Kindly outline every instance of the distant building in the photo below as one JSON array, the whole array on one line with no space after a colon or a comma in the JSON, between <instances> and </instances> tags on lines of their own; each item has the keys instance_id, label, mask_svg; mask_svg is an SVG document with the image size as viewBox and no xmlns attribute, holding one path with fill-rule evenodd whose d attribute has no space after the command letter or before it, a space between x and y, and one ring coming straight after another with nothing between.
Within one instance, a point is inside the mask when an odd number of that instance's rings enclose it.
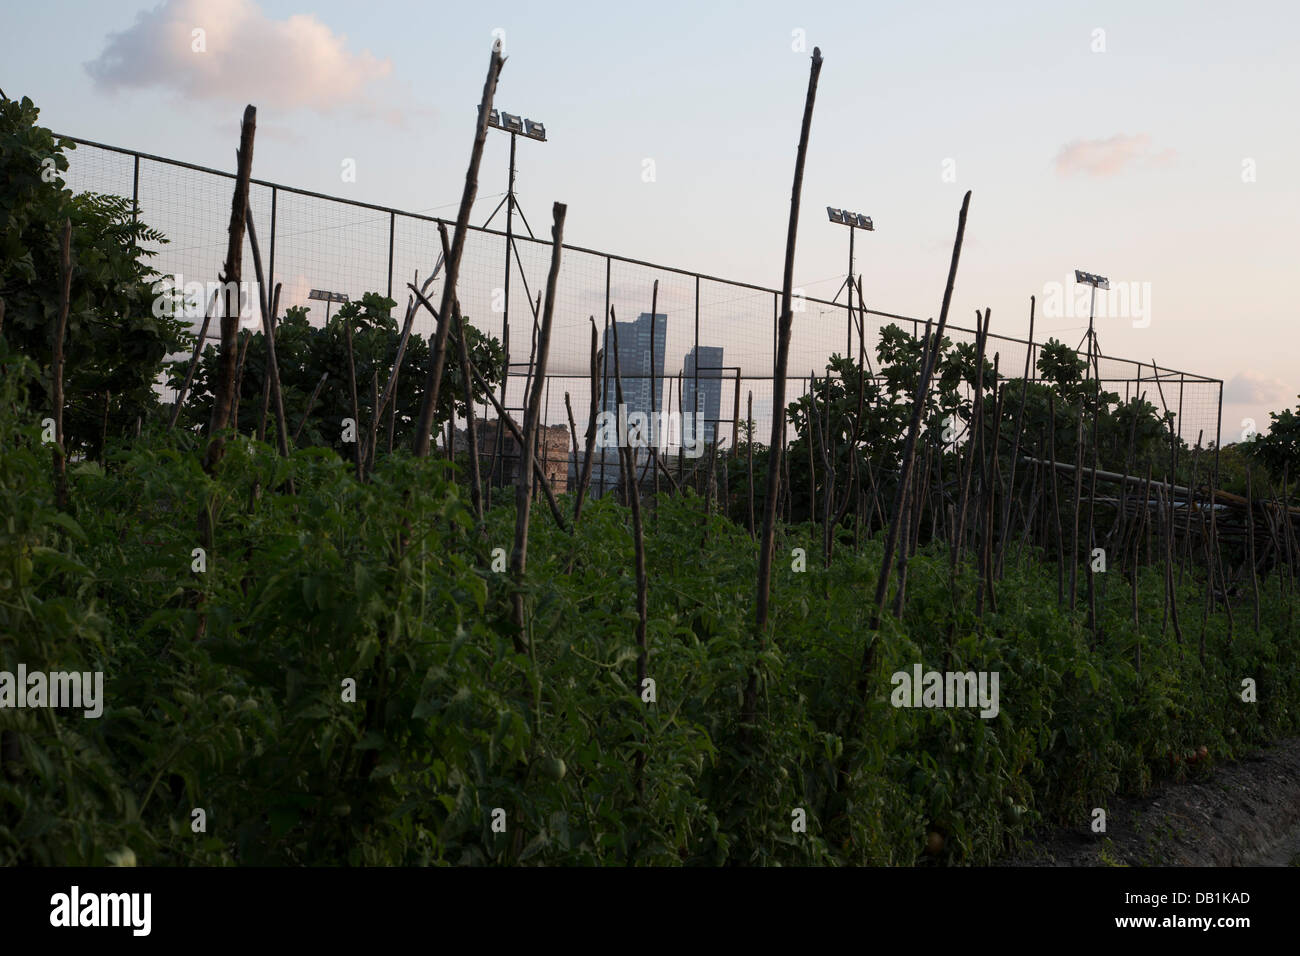
<instances>
[{"instance_id":1,"label":"distant building","mask_svg":"<svg viewBox=\"0 0 1300 956\"><path fill-rule=\"evenodd\" d=\"M570 434L566 425L539 426L539 436L536 458L556 495L566 492L569 487ZM519 446L508 428L501 434L502 446L492 471L491 479L495 485L511 485L516 483L520 458ZM499 424L496 419L475 422L481 474L487 478L496 448ZM464 429L457 429L455 451L467 451L467 438Z\"/></svg>"},{"instance_id":2,"label":"distant building","mask_svg":"<svg viewBox=\"0 0 1300 956\"><path fill-rule=\"evenodd\" d=\"M641 313L635 321L617 322L618 354L618 376L622 381L623 403L628 414L642 412L651 423L651 433L645 443L658 445L661 439L658 418L651 413L664 411L664 390L665 348L667 333L667 315L663 313ZM598 494L617 486L620 480L619 451L614 447L597 447L594 452L592 484ZM601 410L617 416L619 407L613 345L614 333L612 329L605 336L604 361L601 371L603 385ZM645 460L646 450L633 448L638 466Z\"/></svg>"},{"instance_id":3,"label":"distant building","mask_svg":"<svg viewBox=\"0 0 1300 956\"><path fill-rule=\"evenodd\" d=\"M622 381L623 399L629 414L638 411L647 414L664 409L663 386L667 329L667 315L660 313L653 317L648 313L642 313L635 321L617 322L617 334L619 346L618 367ZM602 410L616 411L618 406L613 349L613 331L605 337L603 376L605 380ZM659 436L651 435L652 440Z\"/></svg>"},{"instance_id":4,"label":"distant building","mask_svg":"<svg viewBox=\"0 0 1300 956\"><path fill-rule=\"evenodd\" d=\"M721 410L723 347L699 346L687 353L684 362L682 389L683 420L682 427L684 443L691 444L695 441L697 420L705 444L716 442L718 422ZM698 365L698 405L697 400L697 361Z\"/></svg>"}]
</instances>

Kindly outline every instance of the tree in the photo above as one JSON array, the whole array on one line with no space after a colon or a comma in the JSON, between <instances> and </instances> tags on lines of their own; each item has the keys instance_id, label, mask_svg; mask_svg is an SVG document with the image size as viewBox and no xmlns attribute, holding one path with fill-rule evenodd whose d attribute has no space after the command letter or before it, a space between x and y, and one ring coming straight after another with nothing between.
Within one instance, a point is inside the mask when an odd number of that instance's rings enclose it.
<instances>
[{"instance_id":1,"label":"tree","mask_svg":"<svg viewBox=\"0 0 1300 956\"><path fill-rule=\"evenodd\" d=\"M306 307L291 307L276 325L275 348L290 436L296 430L323 375L327 376L299 438L299 445L332 447L346 458L352 456L352 446L342 442L342 420L353 416L348 364L347 323L351 324L359 409L358 437L368 434L373 414L374 381L382 394L394 364L400 340L398 323L390 314L396 302L377 293L365 293L361 299L348 302L321 327L311 325ZM413 433L414 420L423 392L429 345L428 339L412 333L403 356L396 392L375 431L381 444L386 445L389 411L396 407L393 447L406 447ZM246 433L257 431L266 369L266 347L261 330L250 337L238 400L239 429ZM217 353L214 345L203 349L181 420L189 428L204 427L209 418L217 369ZM477 330L467 318L465 326L471 363L488 383L499 386L505 358L499 342ZM453 413L465 417L464 380L457 349L449 349L434 423L444 425ZM172 388L180 386L190 365L188 358L170 363ZM274 415L268 415L267 435L274 435ZM475 399L486 400L481 388L474 388Z\"/></svg>"},{"instance_id":2,"label":"tree","mask_svg":"<svg viewBox=\"0 0 1300 956\"><path fill-rule=\"evenodd\" d=\"M1257 437L1253 443L1253 456L1263 463L1275 480L1280 481L1285 471L1293 484L1300 476L1300 402L1294 412L1285 409L1279 412L1270 412L1271 423L1267 434Z\"/></svg>"},{"instance_id":3,"label":"tree","mask_svg":"<svg viewBox=\"0 0 1300 956\"><path fill-rule=\"evenodd\" d=\"M121 434L158 406L155 387L166 356L182 347L184 322L154 313L154 286L159 274L147 261L155 253L144 244L166 242L162 234L136 219L129 199L91 193L73 194L60 175L69 167L64 152L76 147L36 124L39 112L30 99L12 100L0 93L0 296L5 302L4 334L13 349L32 358L46 374L32 387L32 409L49 409L52 401L48 371L51 367L55 323L61 300L59 253L63 220L72 222L72 285L64 352L65 444L69 453L100 454L102 434Z\"/></svg>"}]
</instances>

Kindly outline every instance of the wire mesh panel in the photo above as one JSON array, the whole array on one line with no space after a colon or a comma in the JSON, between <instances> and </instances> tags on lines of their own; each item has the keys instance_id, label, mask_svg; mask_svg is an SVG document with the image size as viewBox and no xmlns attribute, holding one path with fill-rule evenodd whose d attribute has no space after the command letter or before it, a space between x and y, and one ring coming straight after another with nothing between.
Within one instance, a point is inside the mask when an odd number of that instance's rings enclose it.
<instances>
[{"instance_id":1,"label":"wire mesh panel","mask_svg":"<svg viewBox=\"0 0 1300 956\"><path fill-rule=\"evenodd\" d=\"M609 306L637 339L624 371L624 385L648 411L702 416L704 437L731 440L752 396L756 439L766 443L771 432L779 291L568 246L561 258L542 410L543 424L568 429L567 391L579 432L584 434L593 396L589 378L592 320L604 350ZM358 298L365 292L390 293L399 319L410 294L406 283L427 280L440 259L439 219L255 181L249 199L266 267L283 286L281 308L309 306L313 322L324 321L323 303L307 298L313 288ZM65 179L70 189L138 197L142 220L166 234L169 242L155 245L154 267L163 273L203 283L215 282L224 259L233 174L65 137L77 143ZM507 345L508 377L503 405L518 415L530 380L538 297L544 294L551 257L549 230L540 222L534 239L516 215L513 244L501 228L470 227L465 236L456 294L469 324ZM850 314L843 294L834 300L793 297L787 404L808 388L808 374L824 375L832 355L865 356L868 368L879 373L876 348L883 328L892 324L919 336L925 320L868 309ZM1106 390L1126 401L1139 396L1173 414L1177 433L1187 443L1220 441L1221 381L1115 357L1097 356L1095 368ZM1004 380L1022 377L1028 356L1031 378L1036 378L1043 345L996 334L996 319L986 348ZM595 398L599 410L612 405L612 350L607 350ZM953 344L975 343L973 328L950 322L945 333ZM437 327L428 310L418 309L414 333L430 337ZM437 306L445 273L440 266L427 297ZM679 422L668 434L670 452L688 437ZM245 280L252 290L251 248L245 240ZM649 319L655 280L659 283L654 321ZM609 451L606 471L617 473L616 456ZM481 404L478 413L494 419L496 410Z\"/></svg>"}]
</instances>

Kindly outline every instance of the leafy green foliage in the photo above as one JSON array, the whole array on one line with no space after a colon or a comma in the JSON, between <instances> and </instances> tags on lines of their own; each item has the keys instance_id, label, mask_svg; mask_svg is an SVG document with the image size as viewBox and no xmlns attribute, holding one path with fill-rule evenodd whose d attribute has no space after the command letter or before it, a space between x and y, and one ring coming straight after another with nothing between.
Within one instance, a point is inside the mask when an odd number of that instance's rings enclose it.
<instances>
[{"instance_id":1,"label":"leafy green foliage","mask_svg":"<svg viewBox=\"0 0 1300 956\"><path fill-rule=\"evenodd\" d=\"M123 434L157 405L154 389L163 359L181 346L183 322L154 314L152 289L158 274L147 262L153 251L145 244L166 241L161 234L134 219L130 201L119 197L71 193L60 176L69 166L63 151L74 147L36 124L39 111L25 96L20 102L0 97L0 296L6 304L4 333L13 349L34 359L45 373L32 384L32 400L37 407L50 408L52 348L62 294L60 248L65 219L72 221L72 281L65 347L65 447L70 452L99 457L103 433Z\"/></svg>"},{"instance_id":2,"label":"leafy green foliage","mask_svg":"<svg viewBox=\"0 0 1300 956\"><path fill-rule=\"evenodd\" d=\"M1285 474L1290 482L1294 482L1300 475L1300 402L1294 412L1288 409L1270 413L1271 423L1267 433L1254 440L1252 449L1254 457L1265 465L1279 483Z\"/></svg>"},{"instance_id":3,"label":"leafy green foliage","mask_svg":"<svg viewBox=\"0 0 1300 956\"><path fill-rule=\"evenodd\" d=\"M807 525L778 530L773 642L760 653L751 633L756 552L749 534L720 515L710 518L705 546L697 497L661 498L648 525L649 661L658 699L647 706L635 681L633 546L625 510L610 496L591 503L573 538L535 514L528 575L530 653L513 651L509 576L492 572L492 549L510 546L514 507L495 508L479 533L450 463L381 455L372 482L359 485L336 453L305 448L282 460L267 443L234 439L216 477L205 475L180 435L155 434L70 470L72 514L55 510L37 418L22 395L35 370L0 344L6 371L0 394L0 554L0 668L104 670L107 704L99 721L66 710L0 710L0 862L104 864L125 847L146 864L887 864L992 862L1043 820L1077 823L1117 791L1139 789L1175 771L1168 757L1206 743L1217 759L1296 728L1300 662L1285 602L1269 587L1259 636L1240 628L1232 642L1221 614L1211 614L1205 660L1160 631L1164 580L1145 570L1139 582L1140 629L1133 629L1127 581L1102 575L1098 605L1106 640L1093 649L1081 616L1057 610L1055 571L1034 553L1008 564L997 611L973 617L974 572L950 580L946 548L922 549L913 560L903 618L886 617L861 725L847 726L882 548L879 537L797 573L788 558L793 548L817 549ZM1000 714L892 707L890 674L917 664L940 670L998 670L1001 682ZM217 534L203 575L190 570L198 508L211 501ZM758 674L759 722L741 725L741 696L751 670ZM1259 704L1240 702L1241 677L1259 680ZM946 838L938 857L924 854L930 831ZM207 811L207 833L191 831L193 808ZM808 832L792 832L793 810L806 810ZM1202 594L1190 578L1180 596L1188 607ZM344 680L356 680L357 703L344 701ZM495 809L505 811L506 833L493 831ZM847 785L833 786L843 760Z\"/></svg>"},{"instance_id":4,"label":"leafy green foliage","mask_svg":"<svg viewBox=\"0 0 1300 956\"><path fill-rule=\"evenodd\" d=\"M352 446L341 441L343 419L353 416L348 362L347 323L352 324L352 344L360 418L359 429L369 429L373 416L374 392L385 388L400 346L400 329L390 313L397 303L376 293L367 293L360 299L346 303L322 326L312 326L306 308L290 307L277 324L275 348L290 436L302 421L313 392L321 385L315 405L298 441L299 446L333 447L344 458L352 456ZM430 349L430 340L412 333L403 354L394 400L389 401L388 412L397 407L393 421L393 447L408 447L414 432L414 420L422 399ZM268 356L262 331L240 333L248 338L239 395L238 420L247 430L253 430L261 408ZM208 345L202 352L180 421L192 428L205 428L209 421L218 371L218 345ZM434 427L444 424L452 415L465 416L464 375L454 340L449 342ZM466 333L471 362L486 382L498 386L504 372L504 353L499 342L481 332L466 319ZM171 363L170 387L179 388L191 364L189 357ZM274 410L267 412L267 435L275 436ZM386 443L389 413L377 428L381 440ZM482 387L474 386L475 401L486 401Z\"/></svg>"}]
</instances>

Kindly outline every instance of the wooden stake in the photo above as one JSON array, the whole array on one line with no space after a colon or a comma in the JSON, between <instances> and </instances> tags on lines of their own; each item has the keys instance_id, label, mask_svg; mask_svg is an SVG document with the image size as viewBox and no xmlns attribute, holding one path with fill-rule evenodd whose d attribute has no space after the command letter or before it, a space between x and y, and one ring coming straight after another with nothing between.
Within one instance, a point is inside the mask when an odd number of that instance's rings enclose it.
<instances>
[{"instance_id":1,"label":"wooden stake","mask_svg":"<svg viewBox=\"0 0 1300 956\"><path fill-rule=\"evenodd\" d=\"M791 332L794 259L804 168L819 75L823 61L819 48L814 47L794 174L786 246L776 362L774 370L773 421L770 445L763 531L760 547L756 605L756 628L760 648L766 643L777 504L779 499L785 418L785 396ZM751 671L742 721L752 723L757 676Z\"/></svg>"},{"instance_id":2,"label":"wooden stake","mask_svg":"<svg viewBox=\"0 0 1300 956\"><path fill-rule=\"evenodd\" d=\"M1258 579L1256 572L1256 556L1254 528L1255 524L1255 511L1251 468L1248 464L1246 468L1247 490L1247 520L1248 560L1251 576L1254 610L1254 631L1258 635L1260 628L1260 608Z\"/></svg>"},{"instance_id":3,"label":"wooden stake","mask_svg":"<svg viewBox=\"0 0 1300 956\"><path fill-rule=\"evenodd\" d=\"M57 507L61 510L67 510L69 502L66 473L66 451L63 424L64 396L63 376L64 370L64 344L70 307L70 293L72 269L71 256L71 223L69 218L65 218L60 245L60 304L53 337L52 376L52 397L55 428L55 443L52 453L53 477Z\"/></svg>"},{"instance_id":4,"label":"wooden stake","mask_svg":"<svg viewBox=\"0 0 1300 956\"><path fill-rule=\"evenodd\" d=\"M766 648L777 509L780 498L782 464L785 457L784 450L786 378L788 368L792 319L793 275L798 222L805 163L818 82L823 60L819 48L814 47L793 179L786 243L773 387L773 420L769 453L767 488L765 497L763 531L759 547L755 626L758 650ZM755 721L757 694L757 671L751 668L742 702L742 744L746 750L750 733Z\"/></svg>"},{"instance_id":5,"label":"wooden stake","mask_svg":"<svg viewBox=\"0 0 1300 956\"><path fill-rule=\"evenodd\" d=\"M230 219L227 253L221 281L225 289L225 305L221 319L221 346L214 392L215 397L208 431L209 441L203 461L204 470L210 475L214 473L224 453L224 430L228 425L234 389L237 358L237 337L239 322L239 290L242 279L242 252L248 209L249 183L251 172L256 115L256 108L250 105L245 108L241 130L241 139L237 160L237 172ZM230 287L235 289L235 303L230 302Z\"/></svg>"},{"instance_id":6,"label":"wooden stake","mask_svg":"<svg viewBox=\"0 0 1300 956\"><path fill-rule=\"evenodd\" d=\"M318 381L310 397L302 418L292 437L292 443L296 446L301 433L305 424L314 408L321 389L328 377L328 372L324 372Z\"/></svg>"},{"instance_id":7,"label":"wooden stake","mask_svg":"<svg viewBox=\"0 0 1300 956\"><path fill-rule=\"evenodd\" d=\"M574 518L575 526L579 519L588 484L590 479L600 400L599 387L600 383L599 368L600 355L598 345L598 333L594 321L594 316L591 316L590 365L590 387L591 397L582 468L575 504Z\"/></svg>"},{"instance_id":8,"label":"wooden stake","mask_svg":"<svg viewBox=\"0 0 1300 956\"><path fill-rule=\"evenodd\" d=\"M262 310L263 330L271 376L271 397L273 401L277 425L277 438L278 448L282 457L289 457L288 443L289 437L275 347L275 328L281 284L276 284L272 301L268 303L265 293L266 288L259 245L251 210L246 210L246 223L259 291L259 304Z\"/></svg>"},{"instance_id":9,"label":"wooden stake","mask_svg":"<svg viewBox=\"0 0 1300 956\"><path fill-rule=\"evenodd\" d=\"M747 453L748 505L748 529L752 539L755 534L753 463L753 450L755 426L753 418L753 407L752 390L749 390L747 398L747 420L748 430Z\"/></svg>"},{"instance_id":10,"label":"wooden stake","mask_svg":"<svg viewBox=\"0 0 1300 956\"><path fill-rule=\"evenodd\" d=\"M537 372L532 382L532 389L527 401L516 487L516 518L514 542L511 557L511 569L515 584L513 599L514 619L517 630L512 636L517 652L525 651L524 633L527 625L524 606L523 579L526 567L529 524L532 497L535 443L540 420L554 309L562 252L563 230L567 206L556 201L553 206L552 251L537 349Z\"/></svg>"},{"instance_id":11,"label":"wooden stake","mask_svg":"<svg viewBox=\"0 0 1300 956\"><path fill-rule=\"evenodd\" d=\"M449 316L452 300L455 296L462 254L468 230L468 221L477 190L477 177L486 138L494 94L504 59L494 44L480 103L472 151L456 222L455 232L450 255L445 257L445 276L440 306L436 315ZM422 404L415 428L414 453L416 457L428 457L431 439L431 431L438 401L445 358L449 323L440 320L432 347Z\"/></svg>"},{"instance_id":12,"label":"wooden stake","mask_svg":"<svg viewBox=\"0 0 1300 956\"><path fill-rule=\"evenodd\" d=\"M185 378L180 389L177 394L169 420L167 430L174 428L184 402L192 383L200 356L220 290L214 290L207 307L202 324L197 337Z\"/></svg>"},{"instance_id":13,"label":"wooden stake","mask_svg":"<svg viewBox=\"0 0 1300 956\"><path fill-rule=\"evenodd\" d=\"M343 321L348 358L348 367L354 438L353 444L355 476L358 482L364 481L363 467L363 449L364 441L360 414L353 341L352 322L350 318L345 317Z\"/></svg>"}]
</instances>

